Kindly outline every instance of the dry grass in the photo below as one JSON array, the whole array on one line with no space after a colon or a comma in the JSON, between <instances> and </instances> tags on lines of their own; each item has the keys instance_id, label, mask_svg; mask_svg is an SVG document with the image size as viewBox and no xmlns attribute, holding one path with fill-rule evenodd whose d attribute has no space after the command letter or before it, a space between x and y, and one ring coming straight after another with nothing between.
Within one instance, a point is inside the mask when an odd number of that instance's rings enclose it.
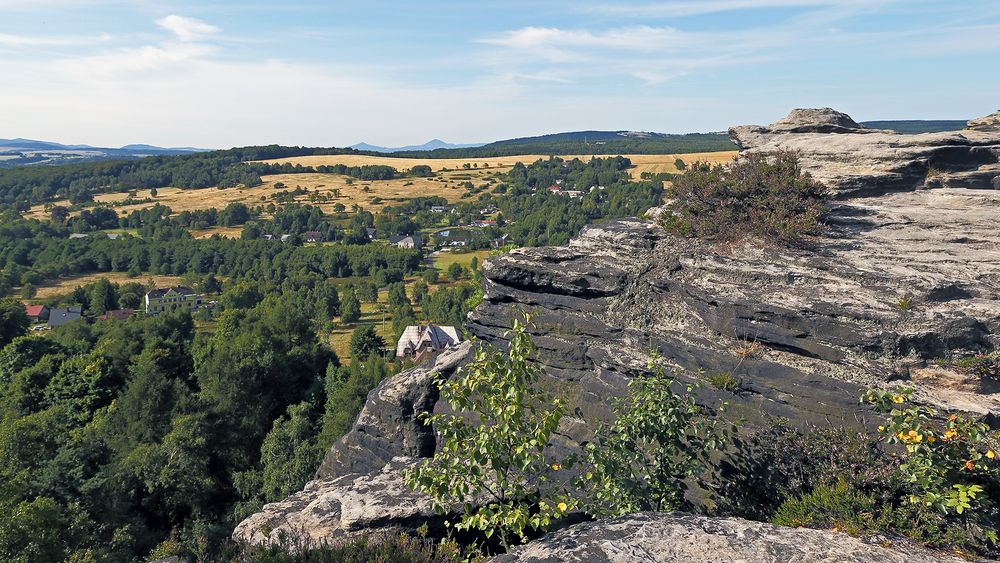
<instances>
[{"instance_id":1,"label":"dry grass","mask_svg":"<svg viewBox=\"0 0 1000 563\"><path fill-rule=\"evenodd\" d=\"M182 283L181 278L176 276L168 276L145 274L135 277L129 277L127 273L117 272L110 273L100 273L78 276L64 279L38 287L36 295L36 299L43 299L55 296L64 295L72 292L74 288L92 283L104 278L116 283L121 284L132 282L160 287L178 285Z\"/></svg>"},{"instance_id":2,"label":"dry grass","mask_svg":"<svg viewBox=\"0 0 1000 563\"><path fill-rule=\"evenodd\" d=\"M516 162L530 163L547 155L529 155L471 159L422 159L352 155L294 157L265 161L275 163L287 162L307 166L342 164L354 166L369 164L385 164L404 171L418 164L428 164L439 174L434 178L405 178L383 181L361 181L340 175L313 173L264 176L262 185L250 188L184 190L177 188L160 188L156 201L169 207L176 213L211 208L221 209L231 202L259 205L269 203L274 192L299 188L330 196L330 201L315 204L329 214L337 202L350 209L353 203L375 212L388 205L398 204L402 200L425 196L440 196L453 203L458 201L467 190L459 185L466 181L480 186L490 176L508 171ZM626 155L634 164L629 175L637 180L643 172L677 172L674 162L679 157L689 164L697 161L719 163L731 161L737 155L735 151L672 155ZM129 197L124 193L95 195L97 202L123 201ZM152 206L147 203L113 208L121 215ZM35 205L27 215L39 219L47 217L43 205ZM578 158L586 162L595 157L589 155L565 155L565 159ZM136 199L150 198L149 190L139 190ZM208 236L221 230L213 229L195 236ZM479 168L463 169L465 163L476 164ZM297 201L308 204L308 196L300 196ZM283 189L274 188L277 183L285 184ZM222 236L233 236L234 231L227 231ZM59 201L58 205L68 205L67 201ZM381 198L377 204L373 198Z\"/></svg>"},{"instance_id":3,"label":"dry grass","mask_svg":"<svg viewBox=\"0 0 1000 563\"><path fill-rule=\"evenodd\" d=\"M477 250L479 251L465 252L438 251L432 254L432 257L435 268L440 270L443 274L452 263L460 263L464 268L469 268L473 257L478 258L480 269L484 260L488 258L490 254L490 250Z\"/></svg>"}]
</instances>

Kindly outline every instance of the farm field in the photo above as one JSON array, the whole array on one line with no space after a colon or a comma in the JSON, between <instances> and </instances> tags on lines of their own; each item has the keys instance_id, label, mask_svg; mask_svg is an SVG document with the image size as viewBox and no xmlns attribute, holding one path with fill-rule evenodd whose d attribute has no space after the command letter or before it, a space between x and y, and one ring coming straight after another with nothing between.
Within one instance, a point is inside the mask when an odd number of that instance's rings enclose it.
<instances>
[{"instance_id":1,"label":"farm field","mask_svg":"<svg viewBox=\"0 0 1000 563\"><path fill-rule=\"evenodd\" d=\"M386 206L417 197L440 196L452 203L459 201L468 191L459 184L469 182L479 185L495 174L507 172L516 162L529 163L548 156L529 155L475 159L420 159L355 155L325 155L296 157L264 161L271 163L289 163L310 166L341 164L353 166L379 164L392 166L402 171L419 164L428 164L438 173L435 178L402 178L390 180L368 181L353 179L342 175L314 173L269 175L262 177L263 184L252 188L198 189L160 188L155 201L171 208L176 213L211 208L223 209L228 203L241 202L250 205L267 204L276 192L301 188L322 196L326 201L311 202L330 214L337 202L349 209L356 204L375 212ZM736 151L661 155L624 155L635 164L630 171L631 178L638 180L643 172L677 172L674 162L679 157L689 164L697 161L719 163L731 161L736 155ZM126 193L96 194L95 201L103 203L121 202L129 197ZM150 207L150 203L114 207L119 216ZM27 215L42 220L47 216L44 205L35 205ZM135 198L141 200L150 197L149 190L138 190ZM589 162L591 155L565 155L565 159L577 158ZM309 194L296 197L297 202L309 203ZM220 230L212 229L195 236L210 236ZM479 168L463 169L463 164L475 164ZM222 231L222 236L235 236L232 231ZM68 205L67 201L59 201L57 205Z\"/></svg>"},{"instance_id":2,"label":"farm field","mask_svg":"<svg viewBox=\"0 0 1000 563\"><path fill-rule=\"evenodd\" d=\"M490 256L490 250L477 250L479 251L465 252L460 253L448 251L438 251L432 254L431 257L435 268L444 273L452 263L460 263L464 268L469 268L473 257L477 257L481 268L482 263Z\"/></svg>"},{"instance_id":3,"label":"farm field","mask_svg":"<svg viewBox=\"0 0 1000 563\"><path fill-rule=\"evenodd\" d=\"M146 285L153 285L158 287L182 285L181 277L145 274L131 278L126 272L112 272L110 273L100 273L77 276L60 280L56 283L48 284L38 287L36 292L35 299L41 299L71 293L75 287L93 283L104 277L112 282L120 284L134 282Z\"/></svg>"}]
</instances>

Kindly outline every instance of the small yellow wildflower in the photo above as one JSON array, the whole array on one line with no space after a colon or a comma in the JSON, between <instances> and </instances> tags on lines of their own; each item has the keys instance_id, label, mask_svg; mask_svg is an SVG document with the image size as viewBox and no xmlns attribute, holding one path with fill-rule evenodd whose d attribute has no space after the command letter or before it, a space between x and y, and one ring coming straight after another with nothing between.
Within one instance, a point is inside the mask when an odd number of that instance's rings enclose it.
<instances>
[{"instance_id":1,"label":"small yellow wildflower","mask_svg":"<svg viewBox=\"0 0 1000 563\"><path fill-rule=\"evenodd\" d=\"M557 471L561 469L561 465L558 463L554 463L551 465L551 469L555 471Z\"/></svg>"},{"instance_id":2,"label":"small yellow wildflower","mask_svg":"<svg viewBox=\"0 0 1000 563\"><path fill-rule=\"evenodd\" d=\"M904 397L901 395L894 395L892 399L894 403L900 404L904 402Z\"/></svg>"},{"instance_id":3,"label":"small yellow wildflower","mask_svg":"<svg viewBox=\"0 0 1000 563\"><path fill-rule=\"evenodd\" d=\"M944 435L944 440L949 440L954 437L958 434L956 431L952 430L947 430Z\"/></svg>"},{"instance_id":4,"label":"small yellow wildflower","mask_svg":"<svg viewBox=\"0 0 1000 563\"><path fill-rule=\"evenodd\" d=\"M565 512L568 508L567 504L565 502L562 502L558 503L556 508L561 512Z\"/></svg>"},{"instance_id":5,"label":"small yellow wildflower","mask_svg":"<svg viewBox=\"0 0 1000 563\"><path fill-rule=\"evenodd\" d=\"M929 443L933 443L936 442L936 437L932 435L929 435L927 440L928 440Z\"/></svg>"},{"instance_id":6,"label":"small yellow wildflower","mask_svg":"<svg viewBox=\"0 0 1000 563\"><path fill-rule=\"evenodd\" d=\"M878 430L879 432L883 432L885 430L885 426L880 425L879 427L878 425Z\"/></svg>"},{"instance_id":7,"label":"small yellow wildflower","mask_svg":"<svg viewBox=\"0 0 1000 563\"><path fill-rule=\"evenodd\" d=\"M990 450L985 453L986 457L992 460L993 459L994 459L996 454L991 450Z\"/></svg>"}]
</instances>

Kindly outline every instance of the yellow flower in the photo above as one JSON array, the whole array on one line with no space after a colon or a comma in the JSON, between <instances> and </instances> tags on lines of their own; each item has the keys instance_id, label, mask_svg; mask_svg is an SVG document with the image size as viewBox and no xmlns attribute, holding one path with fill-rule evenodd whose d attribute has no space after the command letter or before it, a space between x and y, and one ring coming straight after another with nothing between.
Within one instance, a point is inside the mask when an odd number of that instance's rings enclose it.
<instances>
[{"instance_id":1,"label":"yellow flower","mask_svg":"<svg viewBox=\"0 0 1000 563\"><path fill-rule=\"evenodd\" d=\"M879 432L883 432L885 429L885 427L881 425L877 427Z\"/></svg>"},{"instance_id":2,"label":"yellow flower","mask_svg":"<svg viewBox=\"0 0 1000 563\"><path fill-rule=\"evenodd\" d=\"M561 512L565 512L568 508L567 504L565 502L561 502L557 504L557 509Z\"/></svg>"},{"instance_id":3,"label":"yellow flower","mask_svg":"<svg viewBox=\"0 0 1000 563\"><path fill-rule=\"evenodd\" d=\"M949 440L954 437L957 436L957 432L953 430L947 430L944 435L944 440Z\"/></svg>"},{"instance_id":4,"label":"yellow flower","mask_svg":"<svg viewBox=\"0 0 1000 563\"><path fill-rule=\"evenodd\" d=\"M936 440L935 436L931 435L929 435L928 438L928 442L930 443L934 443Z\"/></svg>"},{"instance_id":5,"label":"yellow flower","mask_svg":"<svg viewBox=\"0 0 1000 563\"><path fill-rule=\"evenodd\" d=\"M555 471L557 471L561 469L561 465L558 463L554 463L551 465L551 469Z\"/></svg>"},{"instance_id":6,"label":"yellow flower","mask_svg":"<svg viewBox=\"0 0 1000 563\"><path fill-rule=\"evenodd\" d=\"M985 453L987 458L991 459L991 460L995 458L995 454L994 451L990 450Z\"/></svg>"},{"instance_id":7,"label":"yellow flower","mask_svg":"<svg viewBox=\"0 0 1000 563\"><path fill-rule=\"evenodd\" d=\"M900 404L904 402L904 397L901 395L894 395L892 399L894 403Z\"/></svg>"}]
</instances>

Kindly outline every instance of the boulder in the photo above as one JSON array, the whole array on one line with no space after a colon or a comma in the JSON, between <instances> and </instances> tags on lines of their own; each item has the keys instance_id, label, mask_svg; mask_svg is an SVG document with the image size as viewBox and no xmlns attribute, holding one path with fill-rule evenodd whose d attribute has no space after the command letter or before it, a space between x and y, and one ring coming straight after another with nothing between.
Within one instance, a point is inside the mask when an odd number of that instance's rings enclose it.
<instances>
[{"instance_id":1,"label":"boulder","mask_svg":"<svg viewBox=\"0 0 1000 563\"><path fill-rule=\"evenodd\" d=\"M829 108L793 109L786 117L768 126L768 130L794 133L821 133L870 132L846 114Z\"/></svg>"},{"instance_id":2,"label":"boulder","mask_svg":"<svg viewBox=\"0 0 1000 563\"><path fill-rule=\"evenodd\" d=\"M611 520L583 523L552 533L492 560L497 563L562 563L566 562L601 563L646 562L652 563L687 562L797 562L882 563L957 562L963 560L934 553L913 545L902 544L893 549L831 531L784 527L734 518L714 518L675 513L639 513Z\"/></svg>"}]
</instances>

